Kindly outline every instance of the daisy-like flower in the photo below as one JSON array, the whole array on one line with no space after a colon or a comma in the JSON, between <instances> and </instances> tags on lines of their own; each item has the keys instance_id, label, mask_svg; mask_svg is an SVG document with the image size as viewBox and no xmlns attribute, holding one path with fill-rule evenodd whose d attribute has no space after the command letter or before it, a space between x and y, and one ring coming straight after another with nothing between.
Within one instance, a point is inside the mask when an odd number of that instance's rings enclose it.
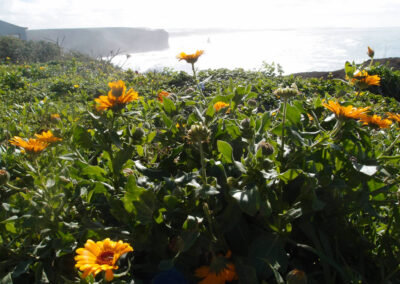
<instances>
[{"instance_id":1,"label":"daisy-like flower","mask_svg":"<svg viewBox=\"0 0 400 284\"><path fill-rule=\"evenodd\" d=\"M226 282L230 282L238 279L236 269L234 264L228 260L231 256L231 252L229 250L225 256L221 255L214 257L211 262L210 266L201 266L195 270L195 276L199 278L204 278L198 284L225 284Z\"/></svg>"},{"instance_id":2,"label":"daisy-like flower","mask_svg":"<svg viewBox=\"0 0 400 284\"><path fill-rule=\"evenodd\" d=\"M127 243L121 241L115 242L108 238L104 240L96 242L90 239L85 243L84 248L79 248L76 250L77 256L75 256L76 263L75 267L79 268L79 270L84 271L80 278L85 278L91 274L95 277L100 271L105 271L105 277L107 281L113 280L114 276L113 270L119 268L116 264L120 256L128 252L133 251L133 248Z\"/></svg>"},{"instance_id":3,"label":"daisy-like flower","mask_svg":"<svg viewBox=\"0 0 400 284\"><path fill-rule=\"evenodd\" d=\"M399 123L400 123L400 114L390 113L391 112L385 114L389 117L387 118L390 119Z\"/></svg>"},{"instance_id":4,"label":"daisy-like flower","mask_svg":"<svg viewBox=\"0 0 400 284\"><path fill-rule=\"evenodd\" d=\"M379 127L380 128L389 128L392 123L392 121L388 119L381 119L383 118L379 116L374 114L373 116L365 116L360 119L363 123L364 121L364 125L368 125L367 124L371 125L371 124Z\"/></svg>"},{"instance_id":5,"label":"daisy-like flower","mask_svg":"<svg viewBox=\"0 0 400 284\"><path fill-rule=\"evenodd\" d=\"M162 103L164 98L169 96L170 94L169 92L165 91L160 91L162 92L158 93L158 99L157 97L158 101L160 101Z\"/></svg>"},{"instance_id":6,"label":"daisy-like flower","mask_svg":"<svg viewBox=\"0 0 400 284\"><path fill-rule=\"evenodd\" d=\"M22 150L25 151L32 153L38 153L42 151L49 146L49 144L45 142L38 139L34 139L24 140L23 138L16 136L13 137L13 138L8 141L13 145L14 145L24 149Z\"/></svg>"},{"instance_id":7,"label":"daisy-like flower","mask_svg":"<svg viewBox=\"0 0 400 284\"><path fill-rule=\"evenodd\" d=\"M179 61L184 60L188 63L194 64L198 59L204 52L204 50L198 50L193 54L187 54L183 52L181 52L178 56L177 54L177 59L179 59Z\"/></svg>"},{"instance_id":8,"label":"daisy-like flower","mask_svg":"<svg viewBox=\"0 0 400 284\"><path fill-rule=\"evenodd\" d=\"M369 107L361 108L356 108L351 105L347 106L342 106L338 103L333 101L327 101L329 102L322 105L334 113L338 119L349 118L357 119L361 119L362 117L366 116L366 112L368 111Z\"/></svg>"},{"instance_id":9,"label":"daisy-like flower","mask_svg":"<svg viewBox=\"0 0 400 284\"><path fill-rule=\"evenodd\" d=\"M215 103L213 107L214 107L214 108L217 112L221 110L223 108L225 108L229 106L229 104L221 101L219 101Z\"/></svg>"},{"instance_id":10,"label":"daisy-like flower","mask_svg":"<svg viewBox=\"0 0 400 284\"><path fill-rule=\"evenodd\" d=\"M62 139L58 137L55 137L51 131L51 130L46 131L48 132L44 131L40 134L35 134L35 135L37 138L37 140L47 143L58 142L58 141L62 141Z\"/></svg>"},{"instance_id":11,"label":"daisy-like flower","mask_svg":"<svg viewBox=\"0 0 400 284\"><path fill-rule=\"evenodd\" d=\"M55 114L51 114L50 117L52 120L60 120L60 115L56 113Z\"/></svg>"},{"instance_id":12,"label":"daisy-like flower","mask_svg":"<svg viewBox=\"0 0 400 284\"><path fill-rule=\"evenodd\" d=\"M107 96L101 96L94 100L98 103L97 110L101 111L109 109L115 109L117 110L122 107L126 104L135 100L139 99L138 93L132 89L129 89L126 93L126 88L125 83L121 80L109 83L110 90Z\"/></svg>"},{"instance_id":13,"label":"daisy-like flower","mask_svg":"<svg viewBox=\"0 0 400 284\"><path fill-rule=\"evenodd\" d=\"M357 86L361 89L365 89L372 85L380 86L380 77L377 75L368 75L368 72L364 70L363 70L355 74L351 80L351 83Z\"/></svg>"}]
</instances>

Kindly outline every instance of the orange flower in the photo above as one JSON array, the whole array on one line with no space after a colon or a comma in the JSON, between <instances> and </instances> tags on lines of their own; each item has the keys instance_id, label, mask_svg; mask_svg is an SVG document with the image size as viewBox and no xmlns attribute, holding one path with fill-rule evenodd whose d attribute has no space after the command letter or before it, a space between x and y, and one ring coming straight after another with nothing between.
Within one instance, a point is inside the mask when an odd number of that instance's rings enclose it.
<instances>
[{"instance_id":1,"label":"orange flower","mask_svg":"<svg viewBox=\"0 0 400 284\"><path fill-rule=\"evenodd\" d=\"M40 134L35 134L35 135L39 141L45 142L48 143L60 141L62 141L62 139L54 136L51 130L46 131L48 132L44 131Z\"/></svg>"},{"instance_id":2,"label":"orange flower","mask_svg":"<svg viewBox=\"0 0 400 284\"><path fill-rule=\"evenodd\" d=\"M120 256L128 252L133 251L133 248L127 243L121 241L115 242L108 238L104 240L96 242L96 243L90 239L85 243L84 248L79 248L76 250L77 256L75 256L76 263L75 267L79 268L83 273L80 278L85 278L91 274L95 277L100 271L105 271L105 277L107 281L113 280L114 276L113 270L119 267L115 265L118 260Z\"/></svg>"},{"instance_id":3,"label":"orange flower","mask_svg":"<svg viewBox=\"0 0 400 284\"><path fill-rule=\"evenodd\" d=\"M163 98L166 97L167 97L171 94L170 93L166 91L162 91L158 94L158 98L157 98L161 103L163 102Z\"/></svg>"},{"instance_id":4,"label":"orange flower","mask_svg":"<svg viewBox=\"0 0 400 284\"><path fill-rule=\"evenodd\" d=\"M179 61L184 60L189 63L194 64L198 59L204 52L204 50L198 50L193 54L187 54L183 52L181 52L178 56L177 54L177 59L179 59Z\"/></svg>"},{"instance_id":5,"label":"orange flower","mask_svg":"<svg viewBox=\"0 0 400 284\"><path fill-rule=\"evenodd\" d=\"M400 123L400 114L390 113L391 112L385 114L389 117L387 118L395 121L399 123Z\"/></svg>"},{"instance_id":6,"label":"orange flower","mask_svg":"<svg viewBox=\"0 0 400 284\"><path fill-rule=\"evenodd\" d=\"M125 83L121 80L109 83L110 90L107 96L101 96L94 100L98 103L97 110L101 111L106 110L111 108L117 110L126 104L132 101L139 99L138 93L131 89L126 92L126 88Z\"/></svg>"},{"instance_id":7,"label":"orange flower","mask_svg":"<svg viewBox=\"0 0 400 284\"><path fill-rule=\"evenodd\" d=\"M27 141L18 136L14 136L13 138L8 141L13 145L17 146L24 149L24 151L27 151L33 153L38 153L42 151L47 147L49 146L49 144L45 142L38 139L30 139Z\"/></svg>"},{"instance_id":8,"label":"orange flower","mask_svg":"<svg viewBox=\"0 0 400 284\"><path fill-rule=\"evenodd\" d=\"M229 104L221 101L219 101L215 103L213 107L214 107L214 108L217 112L221 110L223 108L225 108L229 106Z\"/></svg>"},{"instance_id":9,"label":"orange flower","mask_svg":"<svg viewBox=\"0 0 400 284\"><path fill-rule=\"evenodd\" d=\"M55 114L51 114L50 117L52 120L60 120L60 115L56 113Z\"/></svg>"},{"instance_id":10,"label":"orange flower","mask_svg":"<svg viewBox=\"0 0 400 284\"><path fill-rule=\"evenodd\" d=\"M211 262L210 266L201 266L195 270L195 276L199 278L204 278L198 284L225 284L226 282L230 282L238 279L235 266L234 264L228 261L229 256L230 258L231 252L230 251L224 256L220 255L213 258Z\"/></svg>"},{"instance_id":11,"label":"orange flower","mask_svg":"<svg viewBox=\"0 0 400 284\"><path fill-rule=\"evenodd\" d=\"M333 112L339 120L340 119L347 118L360 119L365 116L366 116L366 113L369 108L370 107L360 108L356 108L351 105L347 106L342 106L338 103L333 101L328 101L328 104L324 103L323 106L327 108Z\"/></svg>"},{"instance_id":12,"label":"orange flower","mask_svg":"<svg viewBox=\"0 0 400 284\"><path fill-rule=\"evenodd\" d=\"M360 119L363 123L364 121L364 125L371 124L375 125L381 128L389 128L392 123L392 121L388 119L382 119L381 117L374 114L373 116L365 116Z\"/></svg>"},{"instance_id":13,"label":"orange flower","mask_svg":"<svg viewBox=\"0 0 400 284\"><path fill-rule=\"evenodd\" d=\"M368 72L364 70L363 70L354 75L352 79L351 78L351 83L357 86L362 89L365 89L369 87L367 86L374 85L379 86L380 84L380 77L377 75L368 75Z\"/></svg>"}]
</instances>

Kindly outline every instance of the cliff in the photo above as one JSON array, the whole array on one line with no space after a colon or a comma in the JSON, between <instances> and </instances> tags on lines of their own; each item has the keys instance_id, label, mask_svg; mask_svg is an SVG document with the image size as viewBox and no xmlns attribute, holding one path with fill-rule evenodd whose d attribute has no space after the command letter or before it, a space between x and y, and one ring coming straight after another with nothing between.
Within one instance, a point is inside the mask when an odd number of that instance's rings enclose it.
<instances>
[{"instance_id":1,"label":"cliff","mask_svg":"<svg viewBox=\"0 0 400 284\"><path fill-rule=\"evenodd\" d=\"M74 29L53 29L27 30L27 36L28 40L38 41L43 40L58 43L62 48L73 51L77 51L94 57L107 56L113 53L129 53L159 50L165 49L169 47L168 42L169 34L164 30L160 29L154 30L142 28L78 28Z\"/></svg>"}]
</instances>

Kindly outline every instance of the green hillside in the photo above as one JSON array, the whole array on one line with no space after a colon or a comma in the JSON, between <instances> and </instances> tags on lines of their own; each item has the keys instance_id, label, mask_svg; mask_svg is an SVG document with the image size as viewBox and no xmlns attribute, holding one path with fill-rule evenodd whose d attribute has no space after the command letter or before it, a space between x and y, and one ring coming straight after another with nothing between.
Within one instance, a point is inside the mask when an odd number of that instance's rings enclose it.
<instances>
[{"instance_id":1,"label":"green hillside","mask_svg":"<svg viewBox=\"0 0 400 284\"><path fill-rule=\"evenodd\" d=\"M108 280L120 283L400 283L400 224L399 163L400 115L399 100L400 72L379 63L361 66L347 62L345 68L346 78L307 79L280 75L274 65L265 64L259 72L227 69L196 71L196 60L208 55L180 55L180 59L191 62L195 74L171 71L140 73L122 70L106 62L61 55L47 62L37 63L8 56L0 56L0 283L104 283Z\"/></svg>"}]
</instances>

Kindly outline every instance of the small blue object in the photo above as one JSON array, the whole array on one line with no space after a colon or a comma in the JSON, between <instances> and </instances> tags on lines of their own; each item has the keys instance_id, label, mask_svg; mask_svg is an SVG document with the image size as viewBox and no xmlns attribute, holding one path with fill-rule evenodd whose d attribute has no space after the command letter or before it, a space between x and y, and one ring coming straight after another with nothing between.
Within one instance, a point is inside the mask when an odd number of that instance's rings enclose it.
<instances>
[{"instance_id":1,"label":"small blue object","mask_svg":"<svg viewBox=\"0 0 400 284\"><path fill-rule=\"evenodd\" d=\"M152 283L153 284L187 284L189 283L184 277L176 268L172 268L172 269L160 272L153 278Z\"/></svg>"}]
</instances>

